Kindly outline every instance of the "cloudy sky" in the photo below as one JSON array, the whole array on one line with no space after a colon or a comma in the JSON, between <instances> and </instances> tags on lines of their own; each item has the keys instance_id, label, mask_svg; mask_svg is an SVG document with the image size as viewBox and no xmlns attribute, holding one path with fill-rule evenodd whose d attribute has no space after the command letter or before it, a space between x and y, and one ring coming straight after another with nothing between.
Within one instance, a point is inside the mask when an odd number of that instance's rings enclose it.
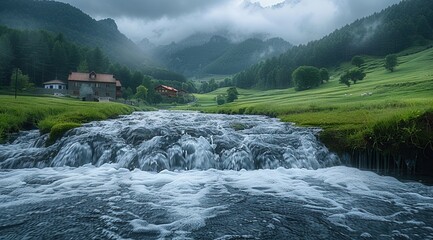
<instances>
[{"instance_id":1,"label":"cloudy sky","mask_svg":"<svg viewBox=\"0 0 433 240\"><path fill-rule=\"evenodd\" d=\"M381 10L401 0L254 0L121 0L58 0L70 4L81 9L95 19L112 18L116 20L120 31L136 42L146 37L156 44L166 44L174 41L178 41L196 32L216 32L221 31L228 32L235 40L254 34L266 34L270 37L281 37L294 44L304 43L320 38L336 29L357 19Z\"/></svg>"}]
</instances>

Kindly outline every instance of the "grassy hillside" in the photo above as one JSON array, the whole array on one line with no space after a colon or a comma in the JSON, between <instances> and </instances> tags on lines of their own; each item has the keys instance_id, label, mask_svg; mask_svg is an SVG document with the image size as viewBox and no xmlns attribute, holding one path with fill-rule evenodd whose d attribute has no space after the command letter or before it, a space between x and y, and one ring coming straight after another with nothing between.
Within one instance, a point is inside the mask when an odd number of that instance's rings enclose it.
<instances>
[{"instance_id":1,"label":"grassy hillside","mask_svg":"<svg viewBox=\"0 0 433 240\"><path fill-rule=\"evenodd\" d=\"M0 95L0 142L4 142L9 134L20 130L27 129L39 128L42 133L50 133L50 141L53 141L60 137L68 130L79 126L83 123L115 117L124 114L128 114L135 110L131 107L126 105L114 103L85 102L67 98L20 96L16 99L12 96L4 95Z\"/></svg>"},{"instance_id":2,"label":"grassy hillside","mask_svg":"<svg viewBox=\"0 0 433 240\"><path fill-rule=\"evenodd\" d=\"M334 149L363 149L369 142L367 138L379 131L378 127L384 125L402 121L411 121L421 116L426 112L433 110L433 57L433 48L418 52L416 48L400 53L399 64L395 72L391 73L383 68L384 59L365 56L366 62L363 67L368 75L365 79L350 87L338 83L339 75L351 66L347 62L332 71L330 82L324 84L316 89L298 92L292 89L262 91L238 89L240 96L234 103L217 106L214 99L219 94L224 94L226 89L219 89L214 92L203 95L196 95L198 102L186 108L210 112L250 114L264 114L278 117L284 121L291 122L304 126L315 126L323 128L322 138Z\"/></svg>"}]
</instances>

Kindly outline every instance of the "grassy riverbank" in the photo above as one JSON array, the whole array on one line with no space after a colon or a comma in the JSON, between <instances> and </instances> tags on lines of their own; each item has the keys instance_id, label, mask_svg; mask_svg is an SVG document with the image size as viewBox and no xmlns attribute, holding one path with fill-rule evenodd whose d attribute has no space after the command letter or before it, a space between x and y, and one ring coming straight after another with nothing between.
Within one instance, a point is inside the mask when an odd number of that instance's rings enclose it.
<instances>
[{"instance_id":1,"label":"grassy riverbank","mask_svg":"<svg viewBox=\"0 0 433 240\"><path fill-rule=\"evenodd\" d=\"M0 95L0 142L4 142L9 134L21 130L39 128L42 133L50 133L50 141L53 141L60 137L68 130L79 126L84 123L111 118L121 115L130 113L135 110L133 107L117 103L109 103L85 102L68 98L43 97L29 96L20 96L16 99L12 96L4 95Z\"/></svg>"},{"instance_id":2,"label":"grassy riverbank","mask_svg":"<svg viewBox=\"0 0 433 240\"><path fill-rule=\"evenodd\" d=\"M214 99L219 94L224 94L227 89L219 89L212 93L201 95L196 95L198 102L194 105L183 108L208 112L238 114L262 114L276 117L288 122L293 122L302 126L314 126L323 128L322 138L328 146L338 151L344 151L374 146L384 151L394 149L383 145L393 141L398 144L409 139L415 146L421 148L423 144L433 140L431 129L424 143L412 139L417 138L417 132L423 131L422 121L433 121L429 117L433 111L433 48L418 52L417 48L400 53L399 62L395 72L389 72L383 68L383 58L365 56L366 63L362 67L368 75L365 79L350 87L338 83L339 77L342 72L352 67L348 62L331 71L331 81L315 89L298 92L291 89L262 91L238 89L240 98L233 103L217 106ZM398 138L390 135L404 136ZM410 129L414 127L418 129Z\"/></svg>"}]
</instances>

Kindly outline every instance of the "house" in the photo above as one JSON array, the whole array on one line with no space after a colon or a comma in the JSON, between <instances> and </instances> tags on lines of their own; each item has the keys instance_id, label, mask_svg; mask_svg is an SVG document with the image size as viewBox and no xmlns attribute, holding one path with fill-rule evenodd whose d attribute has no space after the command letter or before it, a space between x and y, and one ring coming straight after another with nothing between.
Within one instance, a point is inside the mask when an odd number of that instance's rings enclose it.
<instances>
[{"instance_id":1,"label":"house","mask_svg":"<svg viewBox=\"0 0 433 240\"><path fill-rule=\"evenodd\" d=\"M179 92L178 90L172 87L167 86L163 85L158 85L160 86L155 87L155 92L159 93L160 94L164 97L166 97L173 98L178 96Z\"/></svg>"},{"instance_id":2,"label":"house","mask_svg":"<svg viewBox=\"0 0 433 240\"><path fill-rule=\"evenodd\" d=\"M67 84L65 82L58 80L54 80L46 82L43 83L44 87L44 89L49 89L62 90L66 90L67 88Z\"/></svg>"},{"instance_id":3,"label":"house","mask_svg":"<svg viewBox=\"0 0 433 240\"><path fill-rule=\"evenodd\" d=\"M93 72L87 73L73 72L69 74L68 81L68 87L69 95L74 96L80 97L84 100L109 99L113 100L121 97L121 85L120 81L115 78L114 75L108 74L102 74Z\"/></svg>"}]
</instances>

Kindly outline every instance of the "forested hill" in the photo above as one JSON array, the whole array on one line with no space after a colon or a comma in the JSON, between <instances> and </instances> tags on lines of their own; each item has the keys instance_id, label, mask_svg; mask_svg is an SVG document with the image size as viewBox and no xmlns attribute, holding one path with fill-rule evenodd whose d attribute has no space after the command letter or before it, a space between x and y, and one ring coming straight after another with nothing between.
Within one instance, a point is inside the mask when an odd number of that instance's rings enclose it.
<instances>
[{"instance_id":1,"label":"forested hill","mask_svg":"<svg viewBox=\"0 0 433 240\"><path fill-rule=\"evenodd\" d=\"M120 32L118 31L116 23L111 19L96 21L80 10L68 4L52 1L18 0L0 0L0 25L4 25L11 28L18 29L37 30L41 29L57 33L63 33L66 38L76 43L92 47L100 47L113 61L132 66L136 66L151 62L145 58L138 47Z\"/></svg>"},{"instance_id":2,"label":"forested hill","mask_svg":"<svg viewBox=\"0 0 433 240\"><path fill-rule=\"evenodd\" d=\"M433 1L429 0L405 0L380 12L359 20L338 30L319 40L310 42L306 45L295 46L280 56L255 65L247 70L237 74L234 79L238 87L249 88L253 87L270 89L271 88L284 88L292 86L291 73L298 67L304 65L309 65L319 67L331 67L348 60L354 56L363 54L370 55L383 56L391 53L395 53L415 45L427 45L433 38Z\"/></svg>"}]
</instances>

